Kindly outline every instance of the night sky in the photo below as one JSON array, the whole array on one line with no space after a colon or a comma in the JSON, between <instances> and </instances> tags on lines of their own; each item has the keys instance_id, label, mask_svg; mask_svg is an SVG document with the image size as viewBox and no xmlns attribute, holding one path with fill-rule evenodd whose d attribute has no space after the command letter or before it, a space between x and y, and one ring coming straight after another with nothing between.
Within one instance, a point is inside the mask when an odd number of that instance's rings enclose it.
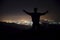
<instances>
[{"instance_id":1,"label":"night sky","mask_svg":"<svg viewBox=\"0 0 60 40\"><path fill-rule=\"evenodd\" d=\"M18 21L22 19L25 20L31 20L31 17L25 13L23 12L23 8L24 9L29 12L33 12L33 8L38 8L38 12L44 12L48 10L48 13L40 18L46 19L58 21L60 21L60 1L58 0L0 0L0 21L5 20L14 20Z\"/></svg>"}]
</instances>

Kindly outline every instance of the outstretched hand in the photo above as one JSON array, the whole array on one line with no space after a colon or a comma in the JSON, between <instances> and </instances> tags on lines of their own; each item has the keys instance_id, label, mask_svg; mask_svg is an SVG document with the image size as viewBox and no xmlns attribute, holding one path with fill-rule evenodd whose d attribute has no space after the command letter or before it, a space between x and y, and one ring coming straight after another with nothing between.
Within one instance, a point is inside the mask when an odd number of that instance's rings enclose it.
<instances>
[{"instance_id":1,"label":"outstretched hand","mask_svg":"<svg viewBox=\"0 0 60 40\"><path fill-rule=\"evenodd\" d=\"M30 13L25 10L23 10L26 14L31 15Z\"/></svg>"},{"instance_id":2,"label":"outstretched hand","mask_svg":"<svg viewBox=\"0 0 60 40\"><path fill-rule=\"evenodd\" d=\"M22 10L26 13L29 13L25 10Z\"/></svg>"},{"instance_id":3,"label":"outstretched hand","mask_svg":"<svg viewBox=\"0 0 60 40\"><path fill-rule=\"evenodd\" d=\"M49 12L47 10L46 12L40 14L40 15L44 15Z\"/></svg>"}]
</instances>

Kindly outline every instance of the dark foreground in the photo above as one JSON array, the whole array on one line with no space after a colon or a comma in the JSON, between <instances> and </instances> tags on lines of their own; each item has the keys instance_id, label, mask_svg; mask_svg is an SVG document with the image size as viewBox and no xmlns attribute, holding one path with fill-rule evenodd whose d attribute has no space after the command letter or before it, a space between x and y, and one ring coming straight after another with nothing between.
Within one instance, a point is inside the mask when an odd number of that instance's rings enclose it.
<instances>
[{"instance_id":1,"label":"dark foreground","mask_svg":"<svg viewBox=\"0 0 60 40\"><path fill-rule=\"evenodd\" d=\"M21 27L29 27L24 25L18 25L13 23L12 24L2 23L2 22L0 22L0 36L1 38L0 39L4 40L3 39L8 39L9 40L10 39L10 40L19 40L22 39L25 40L25 39L28 39L29 40L30 39L30 40L38 40L39 39L39 40L56 40L56 35L59 35L59 32L60 32L60 25L53 25L53 24L51 24L47 26L46 25L42 25L40 26L41 27L39 32L33 32L31 29L31 28L26 30L25 29L23 30L21 29ZM56 34L56 31L58 34ZM57 31L58 31L58 32Z\"/></svg>"}]
</instances>

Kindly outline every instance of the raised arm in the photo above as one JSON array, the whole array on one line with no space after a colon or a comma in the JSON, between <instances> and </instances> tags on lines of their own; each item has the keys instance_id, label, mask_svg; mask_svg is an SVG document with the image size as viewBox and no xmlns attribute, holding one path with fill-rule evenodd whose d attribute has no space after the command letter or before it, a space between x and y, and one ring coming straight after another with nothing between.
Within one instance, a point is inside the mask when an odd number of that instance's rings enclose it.
<instances>
[{"instance_id":1,"label":"raised arm","mask_svg":"<svg viewBox=\"0 0 60 40\"><path fill-rule=\"evenodd\" d=\"M30 13L25 10L23 10L26 14L31 15L31 13Z\"/></svg>"},{"instance_id":2,"label":"raised arm","mask_svg":"<svg viewBox=\"0 0 60 40\"><path fill-rule=\"evenodd\" d=\"M47 10L46 12L40 14L40 15L44 15L49 12Z\"/></svg>"}]
</instances>

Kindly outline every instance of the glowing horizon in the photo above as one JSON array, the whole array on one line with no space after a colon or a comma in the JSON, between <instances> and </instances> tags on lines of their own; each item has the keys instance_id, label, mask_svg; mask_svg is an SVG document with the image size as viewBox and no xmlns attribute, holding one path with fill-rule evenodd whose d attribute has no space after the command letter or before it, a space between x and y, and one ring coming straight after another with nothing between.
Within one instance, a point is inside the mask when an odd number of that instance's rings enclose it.
<instances>
[{"instance_id":1,"label":"glowing horizon","mask_svg":"<svg viewBox=\"0 0 60 40\"><path fill-rule=\"evenodd\" d=\"M12 23L20 24L30 26L28 25L32 26L33 22L28 20L22 20L18 21L10 20L4 20L0 22ZM60 24L60 22L56 22L53 20L49 20L48 19L49 24ZM46 21L47 21L47 19L44 19L43 22ZM42 22L38 22L41 24L42 24Z\"/></svg>"},{"instance_id":2,"label":"glowing horizon","mask_svg":"<svg viewBox=\"0 0 60 40\"><path fill-rule=\"evenodd\" d=\"M31 20L26 20L22 19L20 20L3 20L0 22L12 23L22 24L26 23L24 24L32 22ZM43 19L39 21L53 21L55 20L51 20L45 19L43 20Z\"/></svg>"}]
</instances>

